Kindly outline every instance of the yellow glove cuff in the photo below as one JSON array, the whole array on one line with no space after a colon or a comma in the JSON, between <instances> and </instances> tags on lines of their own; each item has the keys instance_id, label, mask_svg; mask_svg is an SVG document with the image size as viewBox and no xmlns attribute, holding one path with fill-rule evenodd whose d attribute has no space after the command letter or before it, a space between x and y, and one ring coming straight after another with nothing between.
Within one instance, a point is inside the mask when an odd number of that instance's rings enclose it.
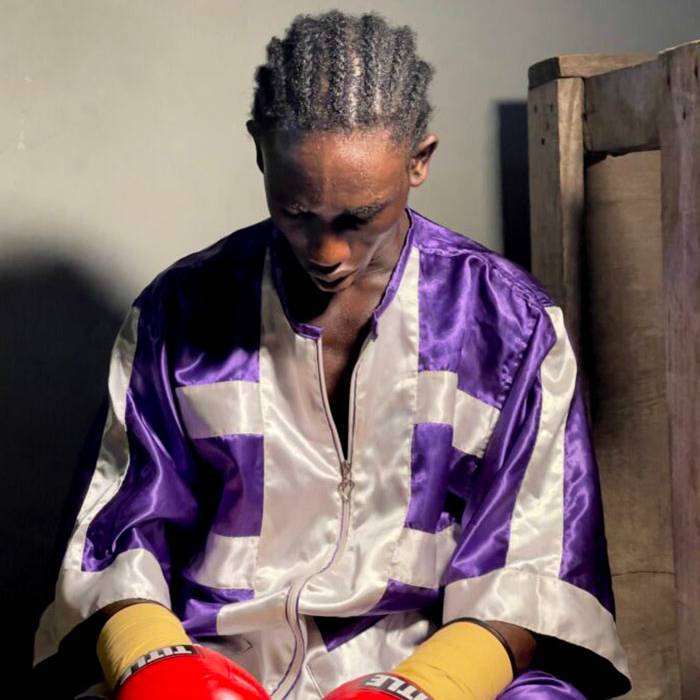
<instances>
[{"instance_id":1,"label":"yellow glove cuff","mask_svg":"<svg viewBox=\"0 0 700 700\"><path fill-rule=\"evenodd\" d=\"M446 625L417 647L415 652L391 671L415 684L434 700L493 700L513 679L511 659L503 644L491 631L474 622L460 621Z\"/></svg>"},{"instance_id":2,"label":"yellow glove cuff","mask_svg":"<svg viewBox=\"0 0 700 700\"><path fill-rule=\"evenodd\" d=\"M114 689L120 676L140 657L154 650L173 645L192 643L180 621L172 612L163 606L155 603L137 603L121 609L107 620L98 637L97 646L97 655L109 688Z\"/></svg>"}]
</instances>

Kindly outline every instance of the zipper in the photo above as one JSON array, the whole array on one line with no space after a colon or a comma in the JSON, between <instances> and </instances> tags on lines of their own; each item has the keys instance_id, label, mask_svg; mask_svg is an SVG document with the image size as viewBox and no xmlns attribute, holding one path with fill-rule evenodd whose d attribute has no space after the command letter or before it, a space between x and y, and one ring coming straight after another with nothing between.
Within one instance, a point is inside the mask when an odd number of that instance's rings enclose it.
<instances>
[{"instance_id":1,"label":"zipper","mask_svg":"<svg viewBox=\"0 0 700 700\"><path fill-rule=\"evenodd\" d=\"M286 619L294 635L295 645L292 661L284 677L273 693L284 700L297 682L306 650L306 645L298 615L298 602L303 588L312 578L328 570L344 553L347 544L349 529L351 493L354 487L352 476L352 460L354 445L355 421L355 400L358 369L362 358L363 352L371 337L369 332L363 342L351 375L351 384L349 394L348 429L348 454L346 460L337 428L330 409L323 367L322 337L316 340L317 350L317 360L323 407L332 435L334 444L339 462L341 479L338 484L337 489L341 499L341 522L339 535L333 555L323 568L296 582L291 586L285 604Z\"/></svg>"}]
</instances>

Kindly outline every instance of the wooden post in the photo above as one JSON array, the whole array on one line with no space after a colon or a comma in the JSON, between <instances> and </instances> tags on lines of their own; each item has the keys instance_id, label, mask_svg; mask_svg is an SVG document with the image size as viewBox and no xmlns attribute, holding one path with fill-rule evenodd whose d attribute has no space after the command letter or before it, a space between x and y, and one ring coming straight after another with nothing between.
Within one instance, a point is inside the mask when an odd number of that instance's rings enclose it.
<instances>
[{"instance_id":1,"label":"wooden post","mask_svg":"<svg viewBox=\"0 0 700 700\"><path fill-rule=\"evenodd\" d=\"M563 78L546 82L529 90L528 118L529 180L531 208L532 272L544 285L563 311L574 349L580 353L581 284L580 279L583 199L584 195L583 164L583 80L579 78Z\"/></svg>"},{"instance_id":2,"label":"wooden post","mask_svg":"<svg viewBox=\"0 0 700 700\"><path fill-rule=\"evenodd\" d=\"M667 385L670 431L670 452L673 510L673 531L677 594L677 621L683 698L697 698L700 692L700 74L700 40L660 52L664 95L660 102L659 132L661 149L663 250L666 318Z\"/></svg>"},{"instance_id":3,"label":"wooden post","mask_svg":"<svg viewBox=\"0 0 700 700\"><path fill-rule=\"evenodd\" d=\"M573 346L582 367L581 337L584 332L581 307L582 289L582 257L584 196L584 80L594 76L647 62L655 56L641 53L618 55L594 54L572 54L545 59L529 68L528 115L529 178L531 219L531 244L532 272L544 285L563 311ZM588 389L584 373L584 391L588 396Z\"/></svg>"},{"instance_id":4,"label":"wooden post","mask_svg":"<svg viewBox=\"0 0 700 700\"><path fill-rule=\"evenodd\" d=\"M655 59L588 78L585 82L584 146L587 152L602 153L616 155L637 151L659 150L658 131L659 102L661 97L660 62Z\"/></svg>"}]
</instances>

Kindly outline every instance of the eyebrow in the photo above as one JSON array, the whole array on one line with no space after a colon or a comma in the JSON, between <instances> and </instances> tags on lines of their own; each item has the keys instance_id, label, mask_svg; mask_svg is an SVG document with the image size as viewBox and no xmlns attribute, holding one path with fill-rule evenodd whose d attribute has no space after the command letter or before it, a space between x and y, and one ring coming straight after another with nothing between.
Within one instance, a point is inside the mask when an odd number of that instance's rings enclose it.
<instances>
[{"instance_id":1,"label":"eyebrow","mask_svg":"<svg viewBox=\"0 0 700 700\"><path fill-rule=\"evenodd\" d=\"M380 212L390 204L390 200L386 200L343 210L340 216L352 216L360 218L369 218ZM291 202L285 207L291 210L295 210L299 212L307 211L305 207L295 202Z\"/></svg>"},{"instance_id":2,"label":"eyebrow","mask_svg":"<svg viewBox=\"0 0 700 700\"><path fill-rule=\"evenodd\" d=\"M343 213L346 215L355 216L361 218L369 218L380 212L382 210L390 203L388 200L383 202L377 202L370 204L345 210Z\"/></svg>"}]
</instances>

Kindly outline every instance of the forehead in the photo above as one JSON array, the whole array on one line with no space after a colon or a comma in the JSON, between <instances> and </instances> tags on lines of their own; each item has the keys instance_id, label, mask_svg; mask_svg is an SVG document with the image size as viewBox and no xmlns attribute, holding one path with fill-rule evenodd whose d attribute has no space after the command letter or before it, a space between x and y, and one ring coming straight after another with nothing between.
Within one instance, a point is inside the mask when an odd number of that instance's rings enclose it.
<instances>
[{"instance_id":1,"label":"forehead","mask_svg":"<svg viewBox=\"0 0 700 700\"><path fill-rule=\"evenodd\" d=\"M369 196L380 197L389 196L403 186L408 160L408 148L395 142L387 129L371 129L346 133L318 131L307 133L284 131L271 132L264 137L262 146L265 152L266 179L272 195L281 198L295 197L310 203L337 198L347 200L365 200Z\"/></svg>"}]
</instances>

